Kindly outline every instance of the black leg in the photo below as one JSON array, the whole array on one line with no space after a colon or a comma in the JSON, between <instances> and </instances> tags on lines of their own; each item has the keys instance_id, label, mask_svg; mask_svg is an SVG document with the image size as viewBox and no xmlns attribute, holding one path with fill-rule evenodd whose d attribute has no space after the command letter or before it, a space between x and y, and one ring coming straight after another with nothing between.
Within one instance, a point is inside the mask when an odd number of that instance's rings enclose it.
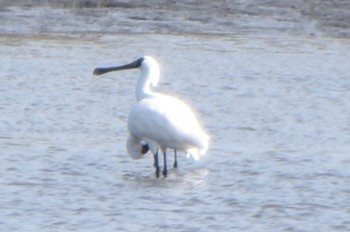
<instances>
[{"instance_id":1,"label":"black leg","mask_svg":"<svg viewBox=\"0 0 350 232\"><path fill-rule=\"evenodd\" d=\"M165 178L167 175L167 168L166 153L166 149L163 154L164 167L163 168L163 173L162 173Z\"/></svg>"},{"instance_id":2,"label":"black leg","mask_svg":"<svg viewBox=\"0 0 350 232\"><path fill-rule=\"evenodd\" d=\"M154 159L155 174L158 179L160 173L159 173L160 171L158 159L158 149L157 149L155 154L153 155Z\"/></svg>"},{"instance_id":3,"label":"black leg","mask_svg":"<svg viewBox=\"0 0 350 232\"><path fill-rule=\"evenodd\" d=\"M175 148L174 150L174 163L173 167L176 168L178 167L177 158L177 152Z\"/></svg>"}]
</instances>

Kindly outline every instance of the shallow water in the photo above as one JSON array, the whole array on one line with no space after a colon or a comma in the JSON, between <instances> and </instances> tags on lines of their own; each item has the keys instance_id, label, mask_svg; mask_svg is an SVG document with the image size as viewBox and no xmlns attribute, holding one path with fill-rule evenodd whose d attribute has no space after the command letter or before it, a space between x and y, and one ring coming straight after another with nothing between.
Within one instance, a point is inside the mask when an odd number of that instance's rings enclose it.
<instances>
[{"instance_id":1,"label":"shallow water","mask_svg":"<svg viewBox=\"0 0 350 232\"><path fill-rule=\"evenodd\" d=\"M350 46L348 40L279 35L194 36L186 35L127 35L114 34L75 37L39 35L15 36L0 36L1 83L0 88L0 144L2 152L0 159L0 227L1 231L138 231L143 230L170 231L346 231L350 229L350 123L349 119L350 107ZM154 178L151 155L135 162L127 156L125 146L127 114L135 100L134 87L139 74L137 70L109 74L102 77L92 78L94 67L123 64L131 61L143 54L151 54L160 61L162 76L158 91L179 96L195 108L212 139L207 156L197 162L179 155L179 169L171 169L168 178ZM170 152L169 165L172 161Z\"/></svg>"}]
</instances>

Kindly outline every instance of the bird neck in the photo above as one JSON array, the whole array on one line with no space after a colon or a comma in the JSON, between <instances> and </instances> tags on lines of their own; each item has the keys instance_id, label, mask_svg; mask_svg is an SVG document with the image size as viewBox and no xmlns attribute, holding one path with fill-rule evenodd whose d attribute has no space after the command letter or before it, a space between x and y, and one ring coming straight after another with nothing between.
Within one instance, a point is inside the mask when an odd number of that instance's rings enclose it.
<instances>
[{"instance_id":1,"label":"bird neck","mask_svg":"<svg viewBox=\"0 0 350 232\"><path fill-rule=\"evenodd\" d=\"M136 87L136 97L137 101L139 101L145 98L149 97L154 94L151 87L157 85L159 78L159 72L157 69L145 68L141 68L141 75L139 79L138 80Z\"/></svg>"}]
</instances>

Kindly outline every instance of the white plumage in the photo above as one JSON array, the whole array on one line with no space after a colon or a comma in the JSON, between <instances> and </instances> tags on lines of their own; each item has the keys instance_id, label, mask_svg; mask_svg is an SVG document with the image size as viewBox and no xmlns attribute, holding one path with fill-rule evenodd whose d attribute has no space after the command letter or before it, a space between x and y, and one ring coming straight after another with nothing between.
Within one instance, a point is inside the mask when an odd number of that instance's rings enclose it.
<instances>
[{"instance_id":1,"label":"white plumage","mask_svg":"<svg viewBox=\"0 0 350 232\"><path fill-rule=\"evenodd\" d=\"M137 103L132 109L129 115L128 122L128 127L132 140L136 140L145 141L149 143L155 143L159 145L163 151L167 148L186 151L198 161L199 156L204 154L208 147L208 142L209 138L206 134L200 127L193 113L189 107L179 100L173 97L162 95L158 96L153 98L146 98Z\"/></svg>"},{"instance_id":2,"label":"white plumage","mask_svg":"<svg viewBox=\"0 0 350 232\"><path fill-rule=\"evenodd\" d=\"M154 154L154 158L157 178L159 176L158 153L158 145L161 149L164 157L164 164L163 175L167 176L166 159L166 152L167 148L184 151L191 155L197 160L207 151L209 142L209 136L202 130L191 109L185 103L174 97L153 92L151 87L157 85L159 78L159 70L158 63L151 56L145 56L127 65L109 68L101 68L95 69L94 74L99 75L107 72L140 67L141 71L141 75L136 86L136 97L138 101L129 113L128 122L128 129L130 134L127 140L127 149L130 156L134 159L142 158L149 148Z\"/></svg>"}]
</instances>

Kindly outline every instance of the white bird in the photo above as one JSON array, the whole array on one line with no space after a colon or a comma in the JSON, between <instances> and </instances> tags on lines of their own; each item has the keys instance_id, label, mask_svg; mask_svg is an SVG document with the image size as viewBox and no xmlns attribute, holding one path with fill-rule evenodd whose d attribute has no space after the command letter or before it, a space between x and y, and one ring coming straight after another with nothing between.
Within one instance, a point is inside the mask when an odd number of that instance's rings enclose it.
<instances>
[{"instance_id":1,"label":"white bird","mask_svg":"<svg viewBox=\"0 0 350 232\"><path fill-rule=\"evenodd\" d=\"M176 158L176 150L181 150L192 156L196 160L207 151L209 143L209 136L203 131L190 108L185 103L174 97L158 93L152 91L152 87L157 85L159 80L159 66L155 59L149 56L144 56L133 62L126 65L108 68L98 68L94 70L94 75L100 75L108 72L128 69L141 68L141 75L136 86L136 97L138 101L129 113L128 124L129 136L127 140L127 149L130 156L134 159L139 159L150 149L154 154L154 164L156 171L156 176L159 177L158 150L158 145L162 151L164 164L162 176L167 177L166 152L168 148L175 150L175 161L174 166L177 165Z\"/></svg>"},{"instance_id":2,"label":"white bird","mask_svg":"<svg viewBox=\"0 0 350 232\"><path fill-rule=\"evenodd\" d=\"M152 66L154 67L150 70L148 76L152 76L152 80L144 78L140 78L136 87L136 98L138 102L146 97L150 97L151 94L157 94L146 89L145 86L157 86L159 79L159 68L158 64L155 60L150 58L149 62L153 62ZM155 144L150 145L143 141L141 143L127 139L127 147L129 155L134 159L140 159L150 150L150 146L152 148L152 152L154 157L154 166L159 169L158 160L158 148ZM141 60L138 60L130 64L116 67L100 68L96 68L93 73L96 75L101 75L109 72L139 67ZM174 149L174 163L173 167L177 169L177 153Z\"/></svg>"}]
</instances>

